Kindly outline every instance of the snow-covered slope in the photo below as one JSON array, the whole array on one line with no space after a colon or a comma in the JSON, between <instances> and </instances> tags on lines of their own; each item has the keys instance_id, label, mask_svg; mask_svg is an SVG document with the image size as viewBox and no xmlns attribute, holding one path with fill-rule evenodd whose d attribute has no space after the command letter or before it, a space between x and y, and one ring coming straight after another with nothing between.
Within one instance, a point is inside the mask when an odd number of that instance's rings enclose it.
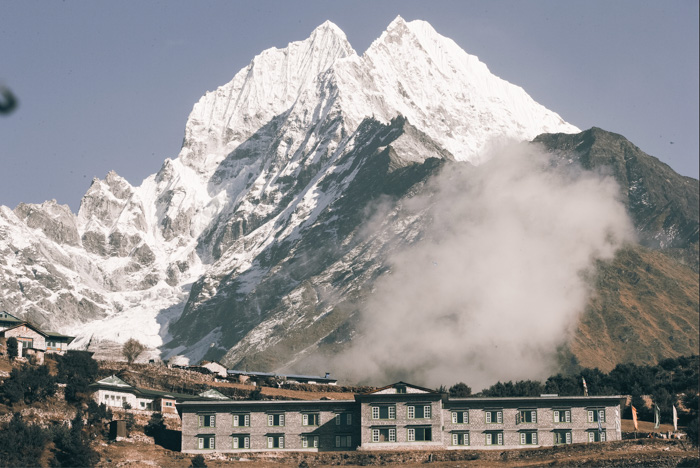
<instances>
[{"instance_id":1,"label":"snow-covered slope","mask_svg":"<svg viewBox=\"0 0 700 468\"><path fill-rule=\"evenodd\" d=\"M82 201L78 215L51 202L0 211L0 287L0 308L61 332L79 335L73 346L86 346L92 338L124 341L132 336L169 354L218 357L227 352L229 362L238 362L249 352L281 346L278 354L293 353L339 329L351 315L341 306L382 272L382 252L391 249L391 236L412 236L410 225L369 236L363 226L368 202L385 195L405 196L425 179L438 159L454 159L479 164L486 146L501 139L527 140L543 132L577 133L577 129L532 100L521 88L492 75L485 65L422 21L405 22L399 16L362 56L357 55L340 29L329 21L320 26L305 40L260 53L228 83L202 97L188 117L182 151L136 188L115 173L94 181ZM280 337L282 329L290 332L284 345ZM305 336L293 340L293 329Z\"/></svg>"}]
</instances>

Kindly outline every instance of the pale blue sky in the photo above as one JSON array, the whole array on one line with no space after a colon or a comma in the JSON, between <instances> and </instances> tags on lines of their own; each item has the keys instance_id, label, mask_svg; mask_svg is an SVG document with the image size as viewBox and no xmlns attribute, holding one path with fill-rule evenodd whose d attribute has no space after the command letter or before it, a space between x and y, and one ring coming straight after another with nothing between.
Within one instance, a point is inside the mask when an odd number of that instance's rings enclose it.
<instances>
[{"instance_id":1,"label":"pale blue sky","mask_svg":"<svg viewBox=\"0 0 700 468\"><path fill-rule=\"evenodd\" d=\"M15 113L0 117L0 204L15 207L20 201L37 203L54 198L76 210L93 177L102 177L112 169L136 185L159 168L165 158L178 156L185 123L194 103L207 91L225 84L260 51L306 38L315 27L329 19L342 28L356 51L361 54L396 16L429 21L440 34L452 38L467 52L477 56L498 76L522 87L536 100L581 129L597 126L623 135L682 174L698 178L698 21L698 0L644 0L398 1L127 1L0 1L0 83L10 88L21 102Z\"/></svg>"}]
</instances>

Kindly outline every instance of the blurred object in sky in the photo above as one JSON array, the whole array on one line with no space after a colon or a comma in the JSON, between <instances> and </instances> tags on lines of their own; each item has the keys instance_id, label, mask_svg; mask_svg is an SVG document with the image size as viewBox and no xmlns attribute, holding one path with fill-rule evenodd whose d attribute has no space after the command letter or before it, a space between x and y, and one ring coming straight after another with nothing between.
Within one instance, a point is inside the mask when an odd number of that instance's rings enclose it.
<instances>
[{"instance_id":1,"label":"blurred object in sky","mask_svg":"<svg viewBox=\"0 0 700 468\"><path fill-rule=\"evenodd\" d=\"M4 86L0 85L0 114L8 114L12 112L17 106L17 100L13 93L9 89Z\"/></svg>"}]
</instances>

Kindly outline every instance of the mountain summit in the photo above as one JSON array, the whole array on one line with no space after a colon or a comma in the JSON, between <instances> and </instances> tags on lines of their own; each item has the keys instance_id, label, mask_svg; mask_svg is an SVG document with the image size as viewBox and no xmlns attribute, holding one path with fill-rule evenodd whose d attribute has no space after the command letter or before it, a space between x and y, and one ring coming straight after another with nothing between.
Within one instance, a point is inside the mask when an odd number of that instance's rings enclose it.
<instances>
[{"instance_id":1,"label":"mountain summit","mask_svg":"<svg viewBox=\"0 0 700 468\"><path fill-rule=\"evenodd\" d=\"M186 124L182 151L136 187L112 171L102 180L95 179L83 198L78 215L54 202L0 209L0 308L45 326L78 336L73 346L94 346L100 340L123 342L132 337L158 349L164 357L181 353L196 361L204 357L271 369L283 366L321 345L333 349L353 335L357 311L376 281L390 269L386 259L396 247L420 239L420 220L397 219L390 203L402 204L426 185L426 180L448 161L482 164L489 146L508 140L527 141L542 133L578 133L578 129L534 101L523 89L492 75L484 64L423 21L406 22L398 16L362 56L357 55L338 26L325 21L307 39L261 52L229 82L203 96L194 106ZM370 227L368 220L384 213L386 222Z\"/></svg>"}]
</instances>

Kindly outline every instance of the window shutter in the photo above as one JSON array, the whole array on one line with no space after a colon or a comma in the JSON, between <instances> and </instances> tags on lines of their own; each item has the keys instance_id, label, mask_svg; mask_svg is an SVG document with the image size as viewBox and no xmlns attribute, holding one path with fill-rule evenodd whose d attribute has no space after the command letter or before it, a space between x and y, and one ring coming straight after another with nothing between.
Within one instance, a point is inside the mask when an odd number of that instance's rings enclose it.
<instances>
[{"instance_id":1,"label":"window shutter","mask_svg":"<svg viewBox=\"0 0 700 468\"><path fill-rule=\"evenodd\" d=\"M570 432L566 432L566 442L567 444L571 444L571 434Z\"/></svg>"},{"instance_id":2,"label":"window shutter","mask_svg":"<svg viewBox=\"0 0 700 468\"><path fill-rule=\"evenodd\" d=\"M502 423L502 413L503 412L499 411L497 413L497 423Z\"/></svg>"},{"instance_id":3,"label":"window shutter","mask_svg":"<svg viewBox=\"0 0 700 468\"><path fill-rule=\"evenodd\" d=\"M318 436L314 436L313 439L313 446L314 448L318 448L319 444L319 438Z\"/></svg>"},{"instance_id":4,"label":"window shutter","mask_svg":"<svg viewBox=\"0 0 700 468\"><path fill-rule=\"evenodd\" d=\"M408 419L414 419L415 417L415 407L413 406L408 406L407 415Z\"/></svg>"},{"instance_id":5,"label":"window shutter","mask_svg":"<svg viewBox=\"0 0 700 468\"><path fill-rule=\"evenodd\" d=\"M486 445L492 445L492 434L488 433L486 435Z\"/></svg>"},{"instance_id":6,"label":"window shutter","mask_svg":"<svg viewBox=\"0 0 700 468\"><path fill-rule=\"evenodd\" d=\"M250 426L250 416L246 414L245 416L244 414L244 426Z\"/></svg>"},{"instance_id":7,"label":"window shutter","mask_svg":"<svg viewBox=\"0 0 700 468\"><path fill-rule=\"evenodd\" d=\"M459 434L452 434L452 444L455 445L459 445Z\"/></svg>"},{"instance_id":8,"label":"window shutter","mask_svg":"<svg viewBox=\"0 0 700 468\"><path fill-rule=\"evenodd\" d=\"M588 422L593 422L594 420L594 415L593 411L590 410L586 413L588 413Z\"/></svg>"},{"instance_id":9,"label":"window shutter","mask_svg":"<svg viewBox=\"0 0 700 468\"><path fill-rule=\"evenodd\" d=\"M237 415L233 415L233 426L239 426L239 416Z\"/></svg>"},{"instance_id":10,"label":"window shutter","mask_svg":"<svg viewBox=\"0 0 700 468\"><path fill-rule=\"evenodd\" d=\"M307 436L303 436L301 437L302 443L302 448L308 448L308 440Z\"/></svg>"},{"instance_id":11,"label":"window shutter","mask_svg":"<svg viewBox=\"0 0 700 468\"><path fill-rule=\"evenodd\" d=\"M605 411L603 410L599 410L599 421L604 422L605 422Z\"/></svg>"},{"instance_id":12,"label":"window shutter","mask_svg":"<svg viewBox=\"0 0 700 468\"><path fill-rule=\"evenodd\" d=\"M532 412L531 410L531 419L533 423L536 423L537 421L537 413L534 409Z\"/></svg>"},{"instance_id":13,"label":"window shutter","mask_svg":"<svg viewBox=\"0 0 700 468\"><path fill-rule=\"evenodd\" d=\"M524 445L525 443L526 445L526 435L525 433L521 433L520 436L520 444Z\"/></svg>"},{"instance_id":14,"label":"window shutter","mask_svg":"<svg viewBox=\"0 0 700 468\"><path fill-rule=\"evenodd\" d=\"M517 414L516 415L516 425L521 423L521 414L519 413Z\"/></svg>"},{"instance_id":15,"label":"window shutter","mask_svg":"<svg viewBox=\"0 0 700 468\"><path fill-rule=\"evenodd\" d=\"M273 448L274 443L273 441L273 437L268 437L267 440L268 440L267 444L268 448Z\"/></svg>"},{"instance_id":16,"label":"window shutter","mask_svg":"<svg viewBox=\"0 0 700 468\"><path fill-rule=\"evenodd\" d=\"M375 419L379 419L379 407L375 407L377 406L373 407L372 408L372 418Z\"/></svg>"},{"instance_id":17,"label":"window shutter","mask_svg":"<svg viewBox=\"0 0 700 468\"><path fill-rule=\"evenodd\" d=\"M534 444L538 444L538 439L537 432L533 432L535 433L532 433L532 443Z\"/></svg>"},{"instance_id":18,"label":"window shutter","mask_svg":"<svg viewBox=\"0 0 700 468\"><path fill-rule=\"evenodd\" d=\"M233 447L234 449L238 449L239 447L239 439L236 437L234 437L233 440Z\"/></svg>"},{"instance_id":19,"label":"window shutter","mask_svg":"<svg viewBox=\"0 0 700 468\"><path fill-rule=\"evenodd\" d=\"M588 435L588 440L589 442L593 442L595 441L595 437L593 432L589 432Z\"/></svg>"},{"instance_id":20,"label":"window shutter","mask_svg":"<svg viewBox=\"0 0 700 468\"><path fill-rule=\"evenodd\" d=\"M336 448L341 447L341 443L340 436L336 436L335 439L335 444Z\"/></svg>"},{"instance_id":21,"label":"window shutter","mask_svg":"<svg viewBox=\"0 0 700 468\"><path fill-rule=\"evenodd\" d=\"M244 437L244 448L248 449L249 447L250 449L250 441L249 437Z\"/></svg>"},{"instance_id":22,"label":"window shutter","mask_svg":"<svg viewBox=\"0 0 700 468\"><path fill-rule=\"evenodd\" d=\"M554 420L555 422L559 422L560 417L559 416L559 411L556 410L553 412L554 416Z\"/></svg>"},{"instance_id":23,"label":"window shutter","mask_svg":"<svg viewBox=\"0 0 700 468\"><path fill-rule=\"evenodd\" d=\"M602 431L600 434L600 437L601 441L606 441L606 431Z\"/></svg>"},{"instance_id":24,"label":"window shutter","mask_svg":"<svg viewBox=\"0 0 700 468\"><path fill-rule=\"evenodd\" d=\"M491 412L486 412L486 423L491 423ZM488 435L487 436L488 438Z\"/></svg>"},{"instance_id":25,"label":"window shutter","mask_svg":"<svg viewBox=\"0 0 700 468\"><path fill-rule=\"evenodd\" d=\"M273 426L274 424L274 415L268 415L268 426Z\"/></svg>"},{"instance_id":26,"label":"window shutter","mask_svg":"<svg viewBox=\"0 0 700 468\"><path fill-rule=\"evenodd\" d=\"M286 415L283 414L279 415L279 424L280 426L284 426L285 424L285 416Z\"/></svg>"},{"instance_id":27,"label":"window shutter","mask_svg":"<svg viewBox=\"0 0 700 468\"><path fill-rule=\"evenodd\" d=\"M395 442L396 440L396 429L392 428L390 429L389 430L389 441L391 442Z\"/></svg>"},{"instance_id":28,"label":"window shutter","mask_svg":"<svg viewBox=\"0 0 700 468\"><path fill-rule=\"evenodd\" d=\"M214 427L216 426L215 421L215 415L212 415L210 419L210 427Z\"/></svg>"},{"instance_id":29,"label":"window shutter","mask_svg":"<svg viewBox=\"0 0 700 468\"><path fill-rule=\"evenodd\" d=\"M215 449L216 447L215 441L215 437L211 437L210 440L210 447L211 449Z\"/></svg>"},{"instance_id":30,"label":"window shutter","mask_svg":"<svg viewBox=\"0 0 700 468\"><path fill-rule=\"evenodd\" d=\"M352 415L351 413L347 413L346 418L346 423L347 425L351 425L352 423Z\"/></svg>"},{"instance_id":31,"label":"window shutter","mask_svg":"<svg viewBox=\"0 0 700 468\"><path fill-rule=\"evenodd\" d=\"M390 406L389 409L388 414L389 412L389 419L395 419L395 414L396 410L395 406Z\"/></svg>"},{"instance_id":32,"label":"window shutter","mask_svg":"<svg viewBox=\"0 0 700 468\"><path fill-rule=\"evenodd\" d=\"M279 439L279 448L284 448L284 436L280 436Z\"/></svg>"},{"instance_id":33,"label":"window shutter","mask_svg":"<svg viewBox=\"0 0 700 468\"><path fill-rule=\"evenodd\" d=\"M303 421L303 425L308 425L309 422L309 418L308 414L304 414L302 415Z\"/></svg>"},{"instance_id":34,"label":"window shutter","mask_svg":"<svg viewBox=\"0 0 700 468\"><path fill-rule=\"evenodd\" d=\"M570 422L570 410L566 410L568 411L565 411L565 416L566 422Z\"/></svg>"},{"instance_id":35,"label":"window shutter","mask_svg":"<svg viewBox=\"0 0 700 468\"><path fill-rule=\"evenodd\" d=\"M431 418L431 406L425 406L424 409L424 418Z\"/></svg>"},{"instance_id":36,"label":"window shutter","mask_svg":"<svg viewBox=\"0 0 700 468\"><path fill-rule=\"evenodd\" d=\"M503 443L503 435L500 431L497 435L498 445L502 445Z\"/></svg>"},{"instance_id":37,"label":"window shutter","mask_svg":"<svg viewBox=\"0 0 700 468\"><path fill-rule=\"evenodd\" d=\"M458 422L458 417L456 412L452 412L451 415L453 424Z\"/></svg>"},{"instance_id":38,"label":"window shutter","mask_svg":"<svg viewBox=\"0 0 700 468\"><path fill-rule=\"evenodd\" d=\"M415 441L415 429L408 429L408 441Z\"/></svg>"},{"instance_id":39,"label":"window shutter","mask_svg":"<svg viewBox=\"0 0 700 468\"><path fill-rule=\"evenodd\" d=\"M379 430L377 429L373 429L372 432L372 441L374 442L378 442L379 440Z\"/></svg>"},{"instance_id":40,"label":"window shutter","mask_svg":"<svg viewBox=\"0 0 700 468\"><path fill-rule=\"evenodd\" d=\"M203 449L204 443L204 441L202 437L198 438L198 447L199 449Z\"/></svg>"}]
</instances>

